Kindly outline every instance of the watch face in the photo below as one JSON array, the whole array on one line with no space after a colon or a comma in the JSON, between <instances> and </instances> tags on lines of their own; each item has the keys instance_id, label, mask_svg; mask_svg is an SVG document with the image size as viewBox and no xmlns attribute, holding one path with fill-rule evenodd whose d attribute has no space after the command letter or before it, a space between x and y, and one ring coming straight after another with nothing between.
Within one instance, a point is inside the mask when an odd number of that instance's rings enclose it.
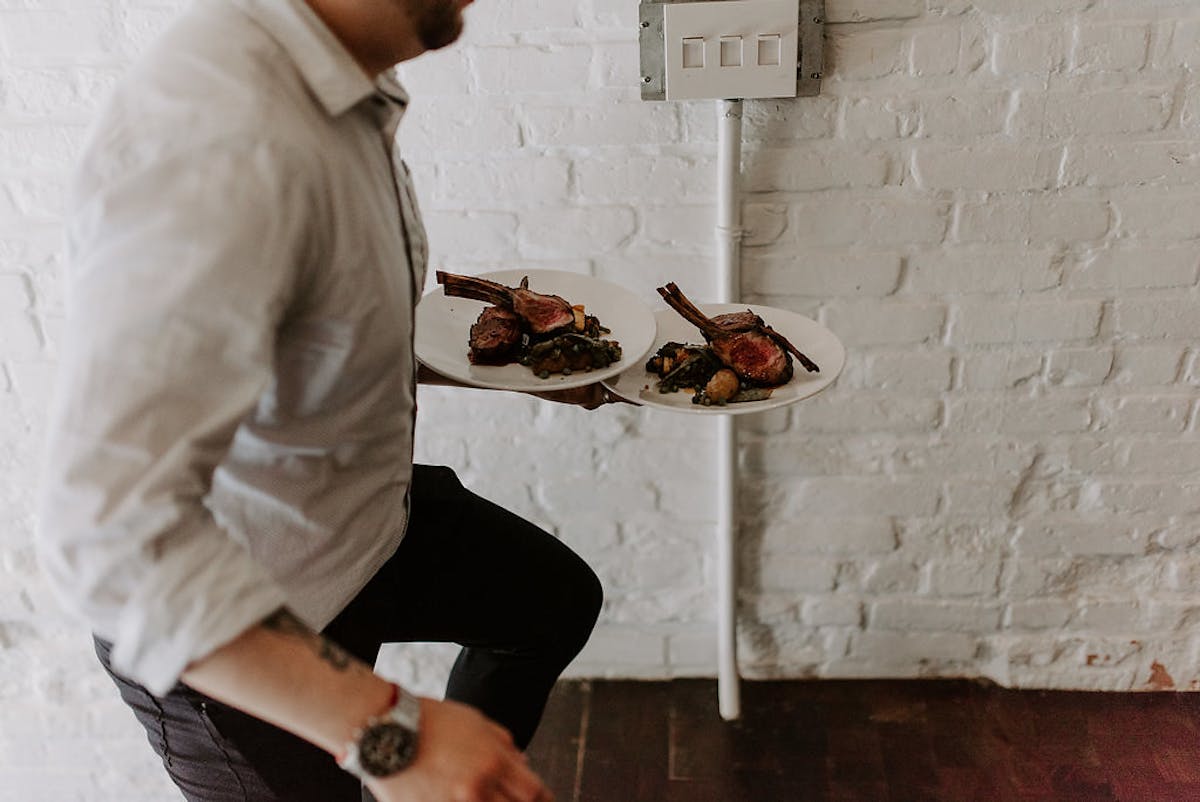
<instances>
[{"instance_id":1,"label":"watch face","mask_svg":"<svg viewBox=\"0 0 1200 802\"><path fill-rule=\"evenodd\" d=\"M368 727L363 733L359 741L359 760L364 771L372 776L381 777L393 774L407 767L415 756L417 741L417 733L395 722L385 722Z\"/></svg>"}]
</instances>

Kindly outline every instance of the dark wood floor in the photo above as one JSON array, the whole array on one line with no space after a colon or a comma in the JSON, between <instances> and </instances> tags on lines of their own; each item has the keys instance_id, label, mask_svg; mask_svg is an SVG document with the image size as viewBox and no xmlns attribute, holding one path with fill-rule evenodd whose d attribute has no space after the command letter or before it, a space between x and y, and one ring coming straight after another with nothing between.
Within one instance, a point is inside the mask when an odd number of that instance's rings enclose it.
<instances>
[{"instance_id":1,"label":"dark wood floor","mask_svg":"<svg viewBox=\"0 0 1200 802\"><path fill-rule=\"evenodd\" d=\"M1200 694L1156 693L1119 694L1017 691L961 681L839 681L745 682L742 686L743 718L735 723L722 722L717 713L715 680L678 680L671 682L560 682L529 752L532 765L550 782L559 802L1004 802L1011 800L1057 802L1200 802Z\"/></svg>"}]
</instances>

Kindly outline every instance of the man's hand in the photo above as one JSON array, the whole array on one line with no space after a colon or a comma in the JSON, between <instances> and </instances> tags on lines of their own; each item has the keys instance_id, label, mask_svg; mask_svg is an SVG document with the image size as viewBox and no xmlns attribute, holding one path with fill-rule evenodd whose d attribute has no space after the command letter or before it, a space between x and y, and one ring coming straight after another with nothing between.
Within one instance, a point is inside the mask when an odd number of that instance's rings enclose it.
<instances>
[{"instance_id":1,"label":"man's hand","mask_svg":"<svg viewBox=\"0 0 1200 802\"><path fill-rule=\"evenodd\" d=\"M638 406L614 394L598 382L582 387L542 392L533 392L529 394L544 400L580 406L590 411L610 403L626 403Z\"/></svg>"},{"instance_id":2,"label":"man's hand","mask_svg":"<svg viewBox=\"0 0 1200 802\"><path fill-rule=\"evenodd\" d=\"M509 732L472 708L455 702L423 699L416 759L408 768L391 777L368 783L368 787L379 802L553 802L552 795L526 763L524 755L515 747Z\"/></svg>"}]
</instances>

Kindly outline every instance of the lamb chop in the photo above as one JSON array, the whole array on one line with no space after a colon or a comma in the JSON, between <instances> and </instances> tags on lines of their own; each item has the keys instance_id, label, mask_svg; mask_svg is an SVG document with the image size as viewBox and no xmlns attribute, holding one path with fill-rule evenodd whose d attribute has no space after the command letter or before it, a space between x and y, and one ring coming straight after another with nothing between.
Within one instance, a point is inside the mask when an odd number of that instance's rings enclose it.
<instances>
[{"instance_id":1,"label":"lamb chop","mask_svg":"<svg viewBox=\"0 0 1200 802\"><path fill-rule=\"evenodd\" d=\"M722 363L730 368L742 379L763 386L779 386L789 381L793 375L792 354L796 357L809 372L819 372L819 367L752 311L723 314L708 319L672 282L657 290L670 306L689 322L698 327L715 355Z\"/></svg>"},{"instance_id":2,"label":"lamb chop","mask_svg":"<svg viewBox=\"0 0 1200 802\"><path fill-rule=\"evenodd\" d=\"M445 295L484 301L512 311L520 320L527 331L536 336L553 334L561 330L567 330L575 325L576 316L571 304L559 296L539 294L528 289L528 278L523 278L519 287L513 288L483 278L453 274L437 270L436 281L443 286Z\"/></svg>"},{"instance_id":3,"label":"lamb chop","mask_svg":"<svg viewBox=\"0 0 1200 802\"><path fill-rule=\"evenodd\" d=\"M504 364L510 361L510 355L521 341L522 337L519 317L513 312L500 306L488 306L482 311L477 320L470 328L469 339L469 358L473 364Z\"/></svg>"}]
</instances>

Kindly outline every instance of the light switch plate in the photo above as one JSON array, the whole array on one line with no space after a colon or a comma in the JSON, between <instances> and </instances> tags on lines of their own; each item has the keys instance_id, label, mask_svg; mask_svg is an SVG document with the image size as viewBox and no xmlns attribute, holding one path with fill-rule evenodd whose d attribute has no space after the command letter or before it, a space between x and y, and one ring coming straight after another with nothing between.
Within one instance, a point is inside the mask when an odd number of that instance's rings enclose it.
<instances>
[{"instance_id":1,"label":"light switch plate","mask_svg":"<svg viewBox=\"0 0 1200 802\"><path fill-rule=\"evenodd\" d=\"M797 9L796 37L785 42L782 31L778 41L780 65L791 62L794 91L784 90L782 75L766 89L761 81L737 83L735 73L740 71L742 80L757 72L757 77L765 77L761 68L772 67L775 44L772 32L757 30L759 10L749 8L771 0L666 0L657 2L642 2L639 7L640 35L641 97L645 100L811 96L819 94L823 65L825 0L790 0L792 8ZM697 42L708 38L702 33L694 36L686 30L688 14L699 10L701 21L728 13L720 6L738 6L750 13L721 21L715 43ZM704 66L688 66L689 73L676 80L668 97L668 64L682 73L684 57L689 65L697 65L701 53ZM697 82L697 72L720 66L739 69L725 73L713 68L711 88L696 89L696 85L709 86L708 76ZM673 18L672 38L666 32L668 11ZM670 61L668 50L675 52L676 61ZM679 11L684 6L705 8ZM740 65L731 63L740 55ZM779 14L792 15L778 8Z\"/></svg>"},{"instance_id":2,"label":"light switch plate","mask_svg":"<svg viewBox=\"0 0 1200 802\"><path fill-rule=\"evenodd\" d=\"M707 0L703 2L671 3L664 7L666 100L794 97L796 93L796 73L798 49L798 6L795 0Z\"/></svg>"}]
</instances>

